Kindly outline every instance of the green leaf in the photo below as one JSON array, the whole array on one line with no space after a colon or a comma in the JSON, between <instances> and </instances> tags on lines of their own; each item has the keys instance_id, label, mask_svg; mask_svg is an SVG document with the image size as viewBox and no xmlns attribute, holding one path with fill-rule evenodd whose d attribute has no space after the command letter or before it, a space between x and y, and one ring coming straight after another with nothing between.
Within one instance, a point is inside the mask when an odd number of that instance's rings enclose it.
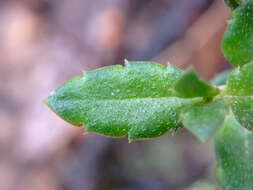
<instances>
[{"instance_id":1,"label":"green leaf","mask_svg":"<svg viewBox=\"0 0 253 190\"><path fill-rule=\"evenodd\" d=\"M238 7L241 3L241 0L224 0L224 1L228 7L232 9L233 10Z\"/></svg>"},{"instance_id":2,"label":"green leaf","mask_svg":"<svg viewBox=\"0 0 253 190\"><path fill-rule=\"evenodd\" d=\"M225 96L224 96L226 101L231 107L236 119L240 122L239 123L248 129L253 129L253 76L253 62L243 66L242 68L238 68L233 71L229 77L227 83L227 87L225 90Z\"/></svg>"},{"instance_id":3,"label":"green leaf","mask_svg":"<svg viewBox=\"0 0 253 190\"><path fill-rule=\"evenodd\" d=\"M202 105L195 105L182 112L181 116L183 124L186 128L190 131L198 138L202 141L207 141L223 123L225 116L227 112L227 106L222 102L224 101L216 101L211 103Z\"/></svg>"},{"instance_id":4,"label":"green leaf","mask_svg":"<svg viewBox=\"0 0 253 190\"><path fill-rule=\"evenodd\" d=\"M227 87L225 91L225 93L230 95L237 96L252 96L253 94L253 62L250 63L240 68L236 68L229 76L227 82Z\"/></svg>"},{"instance_id":5,"label":"green leaf","mask_svg":"<svg viewBox=\"0 0 253 190\"><path fill-rule=\"evenodd\" d=\"M244 127L250 130L252 130L253 128L253 98L251 97L230 97L232 98L227 98L227 102L231 105L233 112L235 115L235 117L240 124Z\"/></svg>"},{"instance_id":6,"label":"green leaf","mask_svg":"<svg viewBox=\"0 0 253 190\"><path fill-rule=\"evenodd\" d=\"M253 133L242 127L236 120L232 114L229 114L226 119L223 127L217 131L215 138L215 145L217 161L217 165L218 165L216 173L218 179L225 190L252 190L253 186Z\"/></svg>"},{"instance_id":7,"label":"green leaf","mask_svg":"<svg viewBox=\"0 0 253 190\"><path fill-rule=\"evenodd\" d=\"M197 74L192 70L189 70L184 73L181 76L176 82L175 85L175 89L177 96L184 98L189 98L200 97L211 98L215 96L219 93L219 90L210 85L204 81L199 79Z\"/></svg>"},{"instance_id":8,"label":"green leaf","mask_svg":"<svg viewBox=\"0 0 253 190\"><path fill-rule=\"evenodd\" d=\"M112 137L122 137L129 133L129 140L132 141L137 139L150 138L161 136L169 130L176 130L182 126L179 120L179 114L184 107L190 106L202 100L201 98L189 99L184 99L177 97L173 94L173 87L174 81L180 77L182 71L170 65L166 68L159 64L148 62L126 62L126 66L112 66L85 73L81 77L77 77L65 83L52 94L46 101L47 105L56 113L65 120L75 125L84 125L86 132L93 132Z\"/></svg>"},{"instance_id":9,"label":"green leaf","mask_svg":"<svg viewBox=\"0 0 253 190\"><path fill-rule=\"evenodd\" d=\"M232 16L232 20L229 21L228 27L226 32L225 33L222 44L222 50L225 56L235 67L240 66L241 66L248 63L253 60L253 2L252 0L248 0L248 1L244 3L236 9L234 11Z\"/></svg>"}]
</instances>

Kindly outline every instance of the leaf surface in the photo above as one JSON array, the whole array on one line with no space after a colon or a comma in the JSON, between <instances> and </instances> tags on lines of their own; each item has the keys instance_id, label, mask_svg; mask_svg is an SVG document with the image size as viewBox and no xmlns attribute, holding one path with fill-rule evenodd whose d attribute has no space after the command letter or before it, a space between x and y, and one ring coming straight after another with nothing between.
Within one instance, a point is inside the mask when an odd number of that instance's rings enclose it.
<instances>
[{"instance_id":1,"label":"leaf surface","mask_svg":"<svg viewBox=\"0 0 253 190\"><path fill-rule=\"evenodd\" d=\"M184 98L189 98L200 97L211 98L215 96L219 93L219 90L215 88L206 82L200 79L199 78L197 74L192 70L186 70L176 82L175 85L175 89L177 96Z\"/></svg>"},{"instance_id":2,"label":"leaf surface","mask_svg":"<svg viewBox=\"0 0 253 190\"><path fill-rule=\"evenodd\" d=\"M238 68L233 71L230 75L227 82L227 87L225 91L225 99L226 101L231 107L236 119L238 120L240 124L248 129L253 129L253 62L243 66L242 68Z\"/></svg>"},{"instance_id":3,"label":"leaf surface","mask_svg":"<svg viewBox=\"0 0 253 190\"><path fill-rule=\"evenodd\" d=\"M196 137L202 141L207 141L223 123L225 116L227 112L227 106L222 102L224 101L216 101L211 103L202 105L195 105L182 112L181 116L183 124L187 129L193 133Z\"/></svg>"},{"instance_id":4,"label":"leaf surface","mask_svg":"<svg viewBox=\"0 0 253 190\"><path fill-rule=\"evenodd\" d=\"M129 140L132 141L137 139L150 138L161 136L169 130L176 130L182 126L179 120L179 115L182 109L201 101L201 98L185 99L175 96L173 89L174 83L181 75L182 71L170 65L166 68L161 65L155 63L131 62L127 62L125 67L119 66L106 67L101 69L85 73L81 77L77 77L65 83L52 94L46 101L47 105L57 114L65 120L75 125L84 125L86 132L93 132L112 137L121 137L129 134Z\"/></svg>"},{"instance_id":5,"label":"leaf surface","mask_svg":"<svg viewBox=\"0 0 253 190\"><path fill-rule=\"evenodd\" d=\"M230 63L236 67L241 66L248 63L253 60L253 2L252 0L248 0L240 6L233 11L232 20L229 21L227 30L226 31L223 40L222 45L222 49L225 56L230 62Z\"/></svg>"},{"instance_id":6,"label":"leaf surface","mask_svg":"<svg viewBox=\"0 0 253 190\"><path fill-rule=\"evenodd\" d=\"M223 127L219 129L215 137L215 147L218 167L216 173L219 181L225 190L251 190L253 187L253 132L251 132L241 126L234 117L232 113L227 116Z\"/></svg>"}]
</instances>

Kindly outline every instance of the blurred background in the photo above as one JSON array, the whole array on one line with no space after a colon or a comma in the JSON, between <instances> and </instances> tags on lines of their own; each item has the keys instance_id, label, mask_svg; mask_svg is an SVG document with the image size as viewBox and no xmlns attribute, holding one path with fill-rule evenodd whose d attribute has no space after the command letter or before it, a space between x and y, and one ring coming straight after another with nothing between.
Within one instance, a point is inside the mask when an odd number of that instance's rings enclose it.
<instances>
[{"instance_id":1,"label":"blurred background","mask_svg":"<svg viewBox=\"0 0 253 190\"><path fill-rule=\"evenodd\" d=\"M114 64L123 64L123 59L144 61L153 60L165 65L169 62L183 69L190 66L195 68L204 79L209 80L218 73L230 67L221 53L220 44L230 13L221 0L70 0L0 0L0 180L0 190L143 190L214 190L215 177L214 173L215 165L212 141L205 143L201 143L185 130L150 141L140 141L128 144L127 139L111 139L91 134L85 136L83 129L71 126L60 119L43 104L43 100L53 90L65 81L76 75L81 75L82 70L86 71Z\"/></svg>"}]
</instances>

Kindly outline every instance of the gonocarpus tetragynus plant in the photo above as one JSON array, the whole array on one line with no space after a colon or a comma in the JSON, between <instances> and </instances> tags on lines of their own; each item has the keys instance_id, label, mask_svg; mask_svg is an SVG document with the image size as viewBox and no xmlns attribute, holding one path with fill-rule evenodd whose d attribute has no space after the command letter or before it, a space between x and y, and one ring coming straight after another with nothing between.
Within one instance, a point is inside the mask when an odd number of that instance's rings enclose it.
<instances>
[{"instance_id":1,"label":"gonocarpus tetragynus plant","mask_svg":"<svg viewBox=\"0 0 253 190\"><path fill-rule=\"evenodd\" d=\"M46 100L46 104L57 114L66 121L77 126L83 126L86 132L93 132L111 137L123 137L127 135L130 142L141 139L148 139L158 137L169 131L176 131L184 127L190 131L203 142L214 136L215 147L217 160L217 177L224 190L253 190L253 69L253 0L226 0L227 5L233 10L232 18L228 23L228 27L222 43L222 50L226 58L236 68L229 74L225 86L219 87L208 83L200 79L196 73L192 70L183 71L171 65L166 67L152 62L137 62L125 61L125 67L119 65L106 67L85 73L68 81L53 92Z\"/></svg>"}]
</instances>

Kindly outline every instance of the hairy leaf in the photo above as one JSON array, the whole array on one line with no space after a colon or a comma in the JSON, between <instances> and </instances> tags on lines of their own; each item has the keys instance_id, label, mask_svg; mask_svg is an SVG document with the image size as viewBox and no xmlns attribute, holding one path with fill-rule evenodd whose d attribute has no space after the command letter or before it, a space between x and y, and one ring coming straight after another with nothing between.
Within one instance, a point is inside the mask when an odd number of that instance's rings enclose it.
<instances>
[{"instance_id":1,"label":"hairy leaf","mask_svg":"<svg viewBox=\"0 0 253 190\"><path fill-rule=\"evenodd\" d=\"M176 82L175 85L175 89L176 93L179 97L188 98L200 97L211 98L215 96L219 93L218 89L215 88L209 84L204 81L199 79L197 74L192 70L189 70L184 73L181 76Z\"/></svg>"},{"instance_id":2,"label":"hairy leaf","mask_svg":"<svg viewBox=\"0 0 253 190\"><path fill-rule=\"evenodd\" d=\"M244 3L236 9L234 11L232 16L232 20L229 21L228 27L226 32L225 33L224 38L222 44L222 49L226 58L236 67L241 66L248 63L253 60L253 0L248 0L248 1Z\"/></svg>"},{"instance_id":3,"label":"hairy leaf","mask_svg":"<svg viewBox=\"0 0 253 190\"><path fill-rule=\"evenodd\" d=\"M217 161L218 166L217 169L217 177L221 184L225 190L251 190L253 187L253 133L242 127L236 120L232 114L229 114L226 119L223 128L219 129L215 137L215 145Z\"/></svg>"},{"instance_id":4,"label":"hairy leaf","mask_svg":"<svg viewBox=\"0 0 253 190\"><path fill-rule=\"evenodd\" d=\"M229 94L235 96L249 96L253 95L253 62L250 63L240 68L235 69L229 76L227 82L227 87L225 91L226 94Z\"/></svg>"},{"instance_id":5,"label":"hairy leaf","mask_svg":"<svg viewBox=\"0 0 253 190\"><path fill-rule=\"evenodd\" d=\"M170 64L166 69L161 65L153 63L133 62L127 62L125 67L119 66L112 66L89 72L84 73L82 77L77 77L65 83L52 94L46 101L49 107L56 113L65 120L75 125L84 125L86 131L99 133L107 136L116 137L121 137L129 134L129 141L145 138L151 138L163 135L169 130L176 130L182 125L178 118L182 109L195 103L201 101L201 98L189 99L184 99L177 97L173 94L173 89L174 81L180 77L183 72Z\"/></svg>"},{"instance_id":6,"label":"hairy leaf","mask_svg":"<svg viewBox=\"0 0 253 190\"><path fill-rule=\"evenodd\" d=\"M240 123L240 124L249 129L253 129L253 62L243 66L242 68L238 68L233 71L229 77L227 83L227 87L225 91L225 98L228 104L231 106L236 118Z\"/></svg>"},{"instance_id":7,"label":"hairy leaf","mask_svg":"<svg viewBox=\"0 0 253 190\"><path fill-rule=\"evenodd\" d=\"M184 126L189 130L198 138L202 141L204 141L208 140L223 123L225 116L227 112L227 106L221 101L216 101L211 103L202 105L195 105L188 109L184 111L181 115L182 121Z\"/></svg>"}]
</instances>

